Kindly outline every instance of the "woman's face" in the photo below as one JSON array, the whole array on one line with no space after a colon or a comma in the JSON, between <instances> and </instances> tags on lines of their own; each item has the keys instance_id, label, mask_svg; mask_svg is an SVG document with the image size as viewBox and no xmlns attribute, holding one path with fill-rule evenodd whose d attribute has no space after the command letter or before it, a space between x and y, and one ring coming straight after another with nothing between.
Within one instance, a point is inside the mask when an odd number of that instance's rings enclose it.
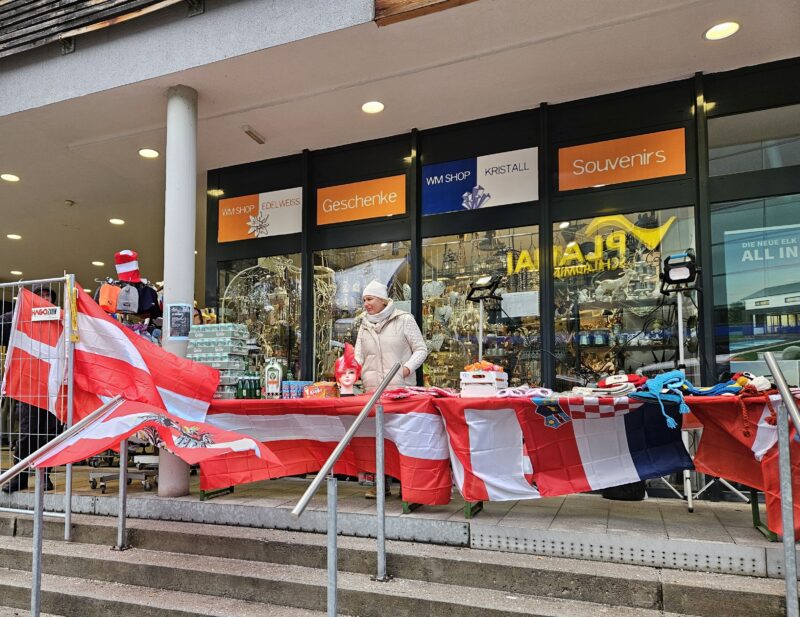
<instances>
[{"instance_id":1,"label":"woman's face","mask_svg":"<svg viewBox=\"0 0 800 617\"><path fill-rule=\"evenodd\" d=\"M381 311L387 306L388 302L382 298L374 297L376 296L367 295L363 297L363 305L366 312L371 315L377 314Z\"/></svg>"}]
</instances>

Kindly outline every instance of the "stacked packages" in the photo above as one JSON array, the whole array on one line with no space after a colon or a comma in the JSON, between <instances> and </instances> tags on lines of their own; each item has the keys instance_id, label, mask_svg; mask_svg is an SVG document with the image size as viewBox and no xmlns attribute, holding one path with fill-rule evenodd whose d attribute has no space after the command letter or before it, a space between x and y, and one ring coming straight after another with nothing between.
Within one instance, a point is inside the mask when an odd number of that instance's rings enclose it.
<instances>
[{"instance_id":1,"label":"stacked packages","mask_svg":"<svg viewBox=\"0 0 800 617\"><path fill-rule=\"evenodd\" d=\"M245 376L247 351L247 343L248 331L246 326L242 324L213 324L209 325L193 325L190 331L187 358L219 370L221 375L220 383L214 398L232 399L237 397L237 386L241 379Z\"/></svg>"}]
</instances>

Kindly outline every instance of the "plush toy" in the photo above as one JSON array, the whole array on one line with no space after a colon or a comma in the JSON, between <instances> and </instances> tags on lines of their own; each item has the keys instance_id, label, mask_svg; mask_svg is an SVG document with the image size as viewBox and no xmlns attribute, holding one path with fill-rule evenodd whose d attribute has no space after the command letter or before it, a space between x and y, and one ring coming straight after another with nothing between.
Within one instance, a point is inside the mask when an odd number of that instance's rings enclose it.
<instances>
[{"instance_id":1,"label":"plush toy","mask_svg":"<svg viewBox=\"0 0 800 617\"><path fill-rule=\"evenodd\" d=\"M345 396L354 394L354 385L361 375L361 366L356 360L353 346L349 343L345 343L344 354L334 362L334 373L339 389L339 394Z\"/></svg>"}]
</instances>

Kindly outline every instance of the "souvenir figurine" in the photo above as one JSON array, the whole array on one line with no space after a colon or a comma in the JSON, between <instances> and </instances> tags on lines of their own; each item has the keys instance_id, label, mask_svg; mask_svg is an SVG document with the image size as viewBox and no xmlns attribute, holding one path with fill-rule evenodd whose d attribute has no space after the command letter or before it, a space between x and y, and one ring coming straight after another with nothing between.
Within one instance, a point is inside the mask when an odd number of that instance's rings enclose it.
<instances>
[{"instance_id":1,"label":"souvenir figurine","mask_svg":"<svg viewBox=\"0 0 800 617\"><path fill-rule=\"evenodd\" d=\"M354 349L351 344L345 343L344 354L335 361L334 366L334 373L339 389L340 396L354 396L354 384L360 378L361 372L361 365L356 361Z\"/></svg>"}]
</instances>

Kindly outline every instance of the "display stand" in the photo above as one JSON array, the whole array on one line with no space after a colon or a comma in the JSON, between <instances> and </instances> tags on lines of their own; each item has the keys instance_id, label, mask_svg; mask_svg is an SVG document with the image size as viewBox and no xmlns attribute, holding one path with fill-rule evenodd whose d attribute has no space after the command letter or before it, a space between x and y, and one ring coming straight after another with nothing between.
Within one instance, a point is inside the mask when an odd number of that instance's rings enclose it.
<instances>
[{"instance_id":1,"label":"display stand","mask_svg":"<svg viewBox=\"0 0 800 617\"><path fill-rule=\"evenodd\" d=\"M690 249L683 253L672 255L665 258L661 277L662 282L660 290L663 295L667 296L672 293L676 293L678 348L678 360L677 369L685 373L684 339L683 320L683 292L697 289L695 282L699 270L696 266L694 254ZM687 469L683 471L683 495L670 484L667 478L660 478L667 486L681 498L687 500L687 508L689 512L694 512L691 478L691 471ZM688 452L690 446L688 431L682 431L682 440Z\"/></svg>"}]
</instances>

